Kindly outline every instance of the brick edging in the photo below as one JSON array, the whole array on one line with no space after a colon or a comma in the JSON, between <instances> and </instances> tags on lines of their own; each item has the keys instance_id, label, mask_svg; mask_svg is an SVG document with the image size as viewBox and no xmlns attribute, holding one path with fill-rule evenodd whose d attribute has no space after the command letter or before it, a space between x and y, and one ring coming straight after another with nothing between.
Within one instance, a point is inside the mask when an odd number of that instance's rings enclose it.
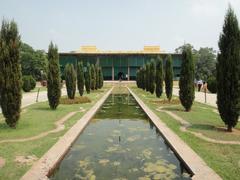
<instances>
[{"instance_id":1,"label":"brick edging","mask_svg":"<svg viewBox=\"0 0 240 180\"><path fill-rule=\"evenodd\" d=\"M111 88L101 99L97 101L95 105L82 116L82 118L77 121L74 126L71 127L54 145L32 166L30 170L25 173L21 178L21 180L41 180L48 179L48 177L54 170L64 157L66 153L67 153L69 149L87 125L95 114L105 101L111 93L113 88Z\"/></svg>"}]
</instances>

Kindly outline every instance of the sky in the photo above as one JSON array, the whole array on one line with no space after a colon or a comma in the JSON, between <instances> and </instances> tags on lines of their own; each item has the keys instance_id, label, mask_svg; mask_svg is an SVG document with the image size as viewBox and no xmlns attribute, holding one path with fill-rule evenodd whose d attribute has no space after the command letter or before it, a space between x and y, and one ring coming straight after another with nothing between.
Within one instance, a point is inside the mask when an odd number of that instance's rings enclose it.
<instances>
[{"instance_id":1,"label":"sky","mask_svg":"<svg viewBox=\"0 0 240 180\"><path fill-rule=\"evenodd\" d=\"M36 49L42 49L47 50L50 41L56 43L60 52L66 52L79 49L82 45L96 45L98 49L105 50L142 50L144 45L158 45L167 52L172 52L178 47L186 43L191 43L197 50L201 47L211 47L218 51L218 41L222 28L226 11L230 3L240 21L240 0L142 0L43 0L39 1L31 0L1 0L0 7L0 20L4 18L9 20L13 19L17 22L22 41L27 43Z\"/></svg>"}]
</instances>

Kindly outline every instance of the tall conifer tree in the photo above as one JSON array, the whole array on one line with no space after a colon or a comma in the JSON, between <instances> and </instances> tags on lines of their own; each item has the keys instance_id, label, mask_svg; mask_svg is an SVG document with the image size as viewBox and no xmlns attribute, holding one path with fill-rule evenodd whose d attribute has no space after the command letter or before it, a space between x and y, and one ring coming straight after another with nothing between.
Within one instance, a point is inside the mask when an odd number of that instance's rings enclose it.
<instances>
[{"instance_id":1,"label":"tall conifer tree","mask_svg":"<svg viewBox=\"0 0 240 180\"><path fill-rule=\"evenodd\" d=\"M78 62L77 67L77 83L78 89L80 96L82 96L84 92L84 86L85 82L84 75L84 69L82 61L80 62Z\"/></svg>"},{"instance_id":2,"label":"tall conifer tree","mask_svg":"<svg viewBox=\"0 0 240 180\"><path fill-rule=\"evenodd\" d=\"M145 72L146 76L145 79L146 87L146 91L149 91L150 90L149 86L150 88L150 64L149 61L146 65L146 74Z\"/></svg>"},{"instance_id":3,"label":"tall conifer tree","mask_svg":"<svg viewBox=\"0 0 240 180\"><path fill-rule=\"evenodd\" d=\"M163 65L161 57L158 56L157 58L156 67L156 80L155 78L156 86L156 95L158 98L162 95L163 89Z\"/></svg>"},{"instance_id":4,"label":"tall conifer tree","mask_svg":"<svg viewBox=\"0 0 240 180\"><path fill-rule=\"evenodd\" d=\"M89 63L87 65L87 69L85 73L85 85L86 91L89 95L90 92L91 86L91 67Z\"/></svg>"},{"instance_id":5,"label":"tall conifer tree","mask_svg":"<svg viewBox=\"0 0 240 180\"><path fill-rule=\"evenodd\" d=\"M76 72L75 72L73 64L67 64L65 67L65 72L64 70L66 84L67 94L69 99L73 99L75 98L76 86Z\"/></svg>"},{"instance_id":6,"label":"tall conifer tree","mask_svg":"<svg viewBox=\"0 0 240 180\"><path fill-rule=\"evenodd\" d=\"M0 34L0 98L0 103L4 117L6 122L10 127L15 128L20 116L21 108L21 103L22 95L21 91L22 87L22 77L20 63L20 37L17 25L14 21L8 22L3 19Z\"/></svg>"},{"instance_id":7,"label":"tall conifer tree","mask_svg":"<svg viewBox=\"0 0 240 180\"><path fill-rule=\"evenodd\" d=\"M98 89L99 87L99 67L97 63L96 62L95 66L96 80L95 89Z\"/></svg>"},{"instance_id":8,"label":"tall conifer tree","mask_svg":"<svg viewBox=\"0 0 240 180\"><path fill-rule=\"evenodd\" d=\"M172 97L173 85L173 71L172 60L172 56L170 55L168 55L166 60L165 71L165 89L166 95L169 101L170 101Z\"/></svg>"},{"instance_id":9,"label":"tall conifer tree","mask_svg":"<svg viewBox=\"0 0 240 180\"><path fill-rule=\"evenodd\" d=\"M56 45L52 45L54 44L51 42L48 49L48 67L47 86L47 92L49 104L51 109L55 110L59 104L59 102L61 95L61 89L60 74L59 57L58 53L58 49Z\"/></svg>"},{"instance_id":10,"label":"tall conifer tree","mask_svg":"<svg viewBox=\"0 0 240 180\"><path fill-rule=\"evenodd\" d=\"M233 127L237 124L240 111L240 35L238 21L233 9L230 6L224 20L223 31L220 36L218 45L220 51L217 57L217 103L219 112L222 119L227 126L228 131L231 132Z\"/></svg>"},{"instance_id":11,"label":"tall conifer tree","mask_svg":"<svg viewBox=\"0 0 240 180\"><path fill-rule=\"evenodd\" d=\"M99 70L99 88L102 88L104 83L103 72L102 71L102 67L100 67Z\"/></svg>"},{"instance_id":12,"label":"tall conifer tree","mask_svg":"<svg viewBox=\"0 0 240 180\"><path fill-rule=\"evenodd\" d=\"M95 87L97 78L96 80L96 73L94 64L92 64L91 67L91 90L95 90L96 88Z\"/></svg>"},{"instance_id":13,"label":"tall conifer tree","mask_svg":"<svg viewBox=\"0 0 240 180\"><path fill-rule=\"evenodd\" d=\"M192 51L189 47L185 47L183 48L182 57L182 61L180 77L179 86L180 90L179 91L179 96L181 103L184 107L186 111L190 111L194 100L195 95L194 82L194 63L193 58Z\"/></svg>"},{"instance_id":14,"label":"tall conifer tree","mask_svg":"<svg viewBox=\"0 0 240 180\"><path fill-rule=\"evenodd\" d=\"M156 70L156 66L153 58L150 63L150 67L149 80L149 90L151 94L153 94L155 90L155 80Z\"/></svg>"}]
</instances>

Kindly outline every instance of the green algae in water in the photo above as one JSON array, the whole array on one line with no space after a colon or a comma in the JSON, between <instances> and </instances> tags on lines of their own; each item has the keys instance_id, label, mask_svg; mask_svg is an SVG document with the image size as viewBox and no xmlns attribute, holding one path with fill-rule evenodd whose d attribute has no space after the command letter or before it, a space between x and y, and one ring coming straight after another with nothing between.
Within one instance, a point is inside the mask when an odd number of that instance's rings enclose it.
<instances>
[{"instance_id":1,"label":"green algae in water","mask_svg":"<svg viewBox=\"0 0 240 180\"><path fill-rule=\"evenodd\" d=\"M189 174L180 165L179 161L171 150L166 144L164 140L154 126L148 119L145 114L137 104L133 97L129 95L115 95L110 96L96 115L77 140L63 160L51 179L92 179L103 180L114 179L119 180L128 179L132 180L133 179L145 180L150 179L190 179Z\"/></svg>"}]
</instances>

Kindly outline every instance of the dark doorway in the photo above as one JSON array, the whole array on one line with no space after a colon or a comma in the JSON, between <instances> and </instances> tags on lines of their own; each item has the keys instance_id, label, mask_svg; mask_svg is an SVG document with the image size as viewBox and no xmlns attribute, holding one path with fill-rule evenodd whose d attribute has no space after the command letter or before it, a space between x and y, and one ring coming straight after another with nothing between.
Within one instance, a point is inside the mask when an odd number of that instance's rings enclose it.
<instances>
[{"instance_id":1,"label":"dark doorway","mask_svg":"<svg viewBox=\"0 0 240 180\"><path fill-rule=\"evenodd\" d=\"M123 80L124 76L123 72L119 72L118 75L118 80L121 80L119 81Z\"/></svg>"}]
</instances>

